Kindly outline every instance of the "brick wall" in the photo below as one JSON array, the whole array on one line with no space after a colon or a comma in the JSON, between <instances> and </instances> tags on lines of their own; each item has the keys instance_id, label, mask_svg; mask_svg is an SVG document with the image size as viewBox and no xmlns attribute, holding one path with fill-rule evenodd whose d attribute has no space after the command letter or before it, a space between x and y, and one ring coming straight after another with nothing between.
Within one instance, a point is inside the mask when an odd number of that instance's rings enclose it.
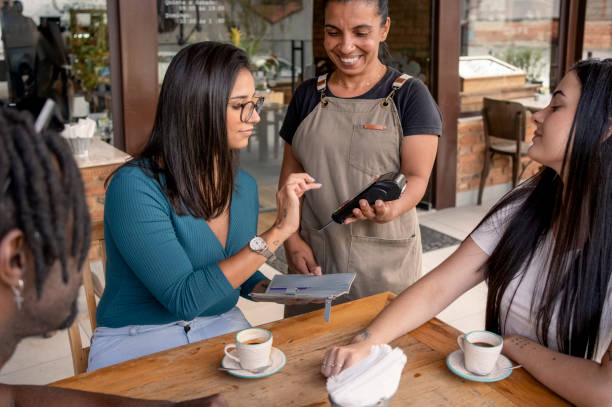
<instances>
[{"instance_id":1,"label":"brick wall","mask_svg":"<svg viewBox=\"0 0 612 407\"><path fill-rule=\"evenodd\" d=\"M120 164L109 165L85 168L80 169L85 188L85 193L91 219L92 223L102 221L104 214L104 202L106 190L104 184L106 179ZM89 254L89 259L92 260L100 258L100 249L99 245L92 245Z\"/></svg>"},{"instance_id":2,"label":"brick wall","mask_svg":"<svg viewBox=\"0 0 612 407\"><path fill-rule=\"evenodd\" d=\"M612 20L612 0L588 0L586 11L586 15L587 25L589 20Z\"/></svg>"},{"instance_id":3,"label":"brick wall","mask_svg":"<svg viewBox=\"0 0 612 407\"><path fill-rule=\"evenodd\" d=\"M478 188L484 165L485 149L482 117L476 117L459 119L458 126L457 169L457 192L461 192ZM512 181L512 172L511 157L496 154L493 159L491 167L487 179L486 186L508 183ZM527 117L526 139L531 140L536 126L532 123L531 115L528 112ZM523 179L527 178L536 173L539 167L536 163L532 163L527 169L523 175ZM523 163L527 163L529 159L523 157Z\"/></svg>"},{"instance_id":4,"label":"brick wall","mask_svg":"<svg viewBox=\"0 0 612 407\"><path fill-rule=\"evenodd\" d=\"M593 48L612 48L612 21L586 21L584 37L584 49Z\"/></svg>"},{"instance_id":5,"label":"brick wall","mask_svg":"<svg viewBox=\"0 0 612 407\"><path fill-rule=\"evenodd\" d=\"M556 40L558 36L558 21L550 20L525 20L521 21L474 21L470 22L470 29L473 30L474 36L470 41L470 45L486 44L487 46L505 44L507 45L514 44L520 45L522 43L532 45L536 44L547 45Z\"/></svg>"}]
</instances>

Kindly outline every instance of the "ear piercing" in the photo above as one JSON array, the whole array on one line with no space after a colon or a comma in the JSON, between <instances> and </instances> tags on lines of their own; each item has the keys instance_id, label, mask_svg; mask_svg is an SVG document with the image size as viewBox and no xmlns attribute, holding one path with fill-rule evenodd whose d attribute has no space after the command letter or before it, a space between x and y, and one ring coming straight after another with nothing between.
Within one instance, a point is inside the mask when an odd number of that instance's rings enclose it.
<instances>
[{"instance_id":1,"label":"ear piercing","mask_svg":"<svg viewBox=\"0 0 612 407\"><path fill-rule=\"evenodd\" d=\"M18 310L21 311L24 298L22 294L24 283L22 279L18 279L18 287L12 286L10 287L13 291L15 298L15 300Z\"/></svg>"}]
</instances>

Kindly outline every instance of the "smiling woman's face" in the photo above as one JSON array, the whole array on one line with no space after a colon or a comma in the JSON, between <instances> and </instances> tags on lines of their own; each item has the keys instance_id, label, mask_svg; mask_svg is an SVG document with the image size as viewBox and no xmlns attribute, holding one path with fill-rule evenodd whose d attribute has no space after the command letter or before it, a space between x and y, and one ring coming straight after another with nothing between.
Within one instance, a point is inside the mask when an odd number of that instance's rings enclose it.
<instances>
[{"instance_id":1,"label":"smiling woman's face","mask_svg":"<svg viewBox=\"0 0 612 407\"><path fill-rule=\"evenodd\" d=\"M378 54L380 42L385 41L391 22L388 18L383 25L379 14L377 2L373 2L362 0L355 0L347 2L331 1L327 4L325 12L325 30L324 47L329 57L341 73L348 75L362 75L378 63Z\"/></svg>"},{"instance_id":2,"label":"smiling woman's face","mask_svg":"<svg viewBox=\"0 0 612 407\"><path fill-rule=\"evenodd\" d=\"M532 146L528 149L528 155L534 160L553 169L560 175L565 151L571 128L577 109L582 87L577 75L574 71L570 71L564 77L555 90L551 102L546 108L534 114L533 118L536 125Z\"/></svg>"}]
</instances>

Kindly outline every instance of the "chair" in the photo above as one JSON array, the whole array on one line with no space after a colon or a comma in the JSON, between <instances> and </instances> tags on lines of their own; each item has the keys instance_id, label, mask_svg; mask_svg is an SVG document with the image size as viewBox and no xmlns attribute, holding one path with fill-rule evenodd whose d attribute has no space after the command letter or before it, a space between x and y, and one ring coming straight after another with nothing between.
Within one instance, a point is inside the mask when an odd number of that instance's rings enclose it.
<instances>
[{"instance_id":1,"label":"chair","mask_svg":"<svg viewBox=\"0 0 612 407\"><path fill-rule=\"evenodd\" d=\"M82 272L83 284L91 328L92 334L97 325L95 318L96 310L97 306L96 299L101 297L103 290L102 284L98 278L91 270L91 262L87 262L83 267ZM72 326L68 329L68 333L75 375L85 372L88 366L89 346L83 348L81 338L81 330L78 322L76 319ZM103 221L92 222L92 233L91 242L100 244L100 249L103 272L106 264L106 253L104 241L104 236Z\"/></svg>"},{"instance_id":2,"label":"chair","mask_svg":"<svg viewBox=\"0 0 612 407\"><path fill-rule=\"evenodd\" d=\"M480 182L478 196L478 205L482 204L482 197L491 162L494 154L510 155L512 159L512 184L514 188L522 174L531 161L523 165L519 176L519 166L521 166L521 158L527 155L527 151L531 144L525 141L526 115L526 109L521 103L505 100L498 100L484 97L482 113L484 129L485 151L484 167Z\"/></svg>"}]
</instances>

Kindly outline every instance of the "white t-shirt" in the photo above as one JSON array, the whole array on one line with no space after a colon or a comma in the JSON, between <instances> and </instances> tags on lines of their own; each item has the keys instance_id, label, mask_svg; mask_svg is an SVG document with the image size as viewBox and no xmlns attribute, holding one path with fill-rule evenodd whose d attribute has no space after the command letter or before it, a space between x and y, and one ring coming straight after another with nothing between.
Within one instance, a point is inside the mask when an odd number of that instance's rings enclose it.
<instances>
[{"instance_id":1,"label":"white t-shirt","mask_svg":"<svg viewBox=\"0 0 612 407\"><path fill-rule=\"evenodd\" d=\"M510 283L502 298L501 305L501 311L502 330L505 335L517 334L538 342L537 333L536 315L531 313L532 300L537 300L541 299L544 284L535 284L545 280L548 261L547 255L551 250L553 239L550 233L536 252L532 261L526 269L518 273ZM506 207L494 214L471 234L471 238L486 254L491 255L496 247L520 204L518 203ZM612 282L608 288L603 313L601 318L596 359L599 362L612 341ZM558 309L554 310L548 333L548 348L558 351L558 346L556 338Z\"/></svg>"}]
</instances>

